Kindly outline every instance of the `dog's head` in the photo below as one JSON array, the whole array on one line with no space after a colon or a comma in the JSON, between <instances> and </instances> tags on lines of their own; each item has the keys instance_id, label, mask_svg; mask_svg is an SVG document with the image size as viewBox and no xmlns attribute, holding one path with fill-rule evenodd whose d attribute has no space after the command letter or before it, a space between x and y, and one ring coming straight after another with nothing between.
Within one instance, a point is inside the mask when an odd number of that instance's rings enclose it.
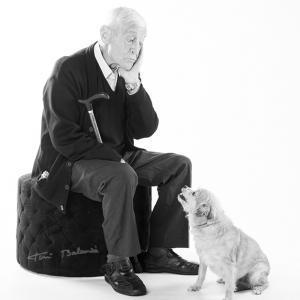
<instances>
[{"instance_id":1,"label":"dog's head","mask_svg":"<svg viewBox=\"0 0 300 300\"><path fill-rule=\"evenodd\" d=\"M212 193L205 189L192 190L192 189L186 186L181 189L182 193L178 194L178 200L181 204L184 210L187 214L189 218L192 222L194 226L200 226L208 223L209 222L213 223L217 220L221 212L221 210L215 198Z\"/></svg>"}]
</instances>

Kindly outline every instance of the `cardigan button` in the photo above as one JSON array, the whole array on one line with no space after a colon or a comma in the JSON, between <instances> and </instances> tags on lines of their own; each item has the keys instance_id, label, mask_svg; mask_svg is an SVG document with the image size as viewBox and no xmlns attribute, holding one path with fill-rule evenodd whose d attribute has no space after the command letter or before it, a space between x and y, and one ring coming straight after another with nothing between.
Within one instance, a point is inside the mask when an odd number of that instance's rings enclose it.
<instances>
[{"instance_id":1,"label":"cardigan button","mask_svg":"<svg viewBox=\"0 0 300 300\"><path fill-rule=\"evenodd\" d=\"M90 126L89 129L90 132L93 132L94 130L92 126Z\"/></svg>"},{"instance_id":2,"label":"cardigan button","mask_svg":"<svg viewBox=\"0 0 300 300\"><path fill-rule=\"evenodd\" d=\"M69 185L65 185L64 189L65 187L65 190L69 190L70 188L70 186Z\"/></svg>"},{"instance_id":3,"label":"cardigan button","mask_svg":"<svg viewBox=\"0 0 300 300\"><path fill-rule=\"evenodd\" d=\"M71 167L72 163L69 161L65 164L69 167Z\"/></svg>"}]
</instances>

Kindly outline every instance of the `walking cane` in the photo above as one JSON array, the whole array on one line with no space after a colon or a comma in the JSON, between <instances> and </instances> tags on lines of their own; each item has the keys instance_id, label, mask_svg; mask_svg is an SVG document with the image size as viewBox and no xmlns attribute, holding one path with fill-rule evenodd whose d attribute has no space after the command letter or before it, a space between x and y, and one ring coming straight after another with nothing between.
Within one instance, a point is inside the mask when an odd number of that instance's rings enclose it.
<instances>
[{"instance_id":1,"label":"walking cane","mask_svg":"<svg viewBox=\"0 0 300 300\"><path fill-rule=\"evenodd\" d=\"M94 100L105 99L109 100L109 95L106 93L98 93L88 98L83 100L81 99L78 100L78 102L84 104L86 107L89 114L90 119L94 130L96 135L96 138L99 143L103 143L98 127L93 110L92 103Z\"/></svg>"}]
</instances>

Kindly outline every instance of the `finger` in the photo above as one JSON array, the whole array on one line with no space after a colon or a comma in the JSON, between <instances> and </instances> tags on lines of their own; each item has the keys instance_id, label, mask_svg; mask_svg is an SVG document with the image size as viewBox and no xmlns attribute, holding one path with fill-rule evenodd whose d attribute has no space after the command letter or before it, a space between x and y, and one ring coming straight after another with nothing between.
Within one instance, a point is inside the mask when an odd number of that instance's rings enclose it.
<instances>
[{"instance_id":1,"label":"finger","mask_svg":"<svg viewBox=\"0 0 300 300\"><path fill-rule=\"evenodd\" d=\"M143 58L143 47L141 47L138 58L137 58L136 62L135 62L133 67L132 70L134 70L138 72L139 72Z\"/></svg>"}]
</instances>

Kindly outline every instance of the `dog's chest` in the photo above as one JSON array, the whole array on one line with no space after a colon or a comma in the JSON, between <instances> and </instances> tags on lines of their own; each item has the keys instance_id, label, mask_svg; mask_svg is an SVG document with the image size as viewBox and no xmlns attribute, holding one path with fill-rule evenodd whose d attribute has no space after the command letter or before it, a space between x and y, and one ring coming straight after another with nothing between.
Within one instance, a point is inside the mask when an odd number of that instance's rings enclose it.
<instances>
[{"instance_id":1,"label":"dog's chest","mask_svg":"<svg viewBox=\"0 0 300 300\"><path fill-rule=\"evenodd\" d=\"M215 274L222 277L224 273L224 269L226 269L226 264L225 262L229 260L225 258L227 255L223 251L222 247L208 248L203 249L200 247L201 248L196 247L199 256L200 262L204 262Z\"/></svg>"},{"instance_id":2,"label":"dog's chest","mask_svg":"<svg viewBox=\"0 0 300 300\"><path fill-rule=\"evenodd\" d=\"M208 241L206 241L205 244L203 243L196 242L196 247L199 258L203 260L207 265L210 265L217 261L224 259L224 251L223 247L221 247L216 243Z\"/></svg>"},{"instance_id":3,"label":"dog's chest","mask_svg":"<svg viewBox=\"0 0 300 300\"><path fill-rule=\"evenodd\" d=\"M226 239L201 239L198 235L194 236L195 240L196 249L199 256L200 261L204 262L208 266L210 267L212 271L221 276L222 275L225 264L230 263L231 257L231 253L229 245L227 243Z\"/></svg>"}]
</instances>

